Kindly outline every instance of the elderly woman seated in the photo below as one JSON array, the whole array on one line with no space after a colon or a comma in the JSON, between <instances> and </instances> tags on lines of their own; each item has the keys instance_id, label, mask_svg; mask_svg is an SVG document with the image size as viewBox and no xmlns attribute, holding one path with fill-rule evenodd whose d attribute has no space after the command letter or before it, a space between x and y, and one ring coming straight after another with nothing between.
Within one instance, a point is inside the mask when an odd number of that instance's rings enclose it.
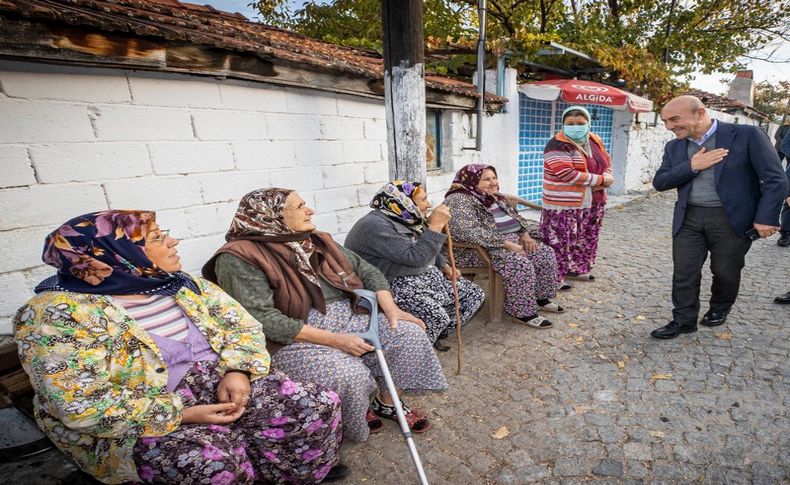
<instances>
[{"instance_id":1,"label":"elderly woman seated","mask_svg":"<svg viewBox=\"0 0 790 485\"><path fill-rule=\"evenodd\" d=\"M345 247L355 252L382 271L389 280L396 304L425 321L428 336L438 350L450 350L438 340L449 335L455 327L453 290L450 280L454 272L457 279L461 274L449 265L444 257L440 254L446 237L441 231L450 219L449 209L443 205L436 207L427 219L423 216L431 205L420 183L395 181L387 184L374 196L370 204L374 210L363 217L352 227L344 242ZM457 284L462 325L471 319L483 303L485 295L480 287L466 279L459 279Z\"/></svg>"},{"instance_id":2,"label":"elderly woman seated","mask_svg":"<svg viewBox=\"0 0 790 485\"><path fill-rule=\"evenodd\" d=\"M227 242L203 268L203 275L216 281L260 321L269 339L282 346L273 356L275 367L303 380L319 383L337 391L341 397L345 437L357 441L365 441L370 431L379 431L384 425L376 416L397 420L391 398L384 390L384 381L371 346L353 333L369 327L369 316L356 310L357 295L352 290L363 288L375 291L380 309L380 335L384 352L397 387L412 391L445 390L447 385L443 372L424 330L422 321L401 309L394 303L386 278L374 267L352 252L344 249L327 233L316 231L310 217L314 212L296 192L286 189L270 188L253 191L243 197L226 236ZM426 431L430 425L426 416L419 411L406 407L407 419L413 432ZM372 403L373 415L368 409L370 395L376 392L376 381L382 389Z\"/></svg>"},{"instance_id":3,"label":"elderly woman seated","mask_svg":"<svg viewBox=\"0 0 790 485\"><path fill-rule=\"evenodd\" d=\"M517 320L535 328L551 328L552 322L537 314L538 310L559 313L565 311L550 299L556 295L558 280L556 258L552 249L536 239L538 225L521 217L500 192L495 167L482 164L468 164L458 171L444 201L453 216L449 223L454 238L458 241L480 245L489 252L494 270L502 276L505 293L504 311ZM481 266L479 259L472 251L458 251L456 260L460 266Z\"/></svg>"},{"instance_id":4,"label":"elderly woman seated","mask_svg":"<svg viewBox=\"0 0 790 485\"><path fill-rule=\"evenodd\" d=\"M230 484L268 481L280 483L318 483L348 474L344 465L336 466L341 438L339 396L317 385L294 382L281 372L270 372L270 360L259 323L215 285L181 272L176 240L157 225L153 211L106 211L75 217L47 236L43 257L44 262L57 268L57 274L38 285L35 296L18 312L14 323L22 364L35 390L34 407L38 425L59 448L73 457L82 469L105 483L137 482Z\"/></svg>"}]
</instances>

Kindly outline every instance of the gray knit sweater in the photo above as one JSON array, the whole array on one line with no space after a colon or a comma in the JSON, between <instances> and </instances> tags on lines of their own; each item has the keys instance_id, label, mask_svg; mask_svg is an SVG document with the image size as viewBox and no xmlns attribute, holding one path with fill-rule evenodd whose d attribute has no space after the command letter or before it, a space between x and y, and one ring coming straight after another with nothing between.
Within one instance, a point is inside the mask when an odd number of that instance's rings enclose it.
<instances>
[{"instance_id":1,"label":"gray knit sweater","mask_svg":"<svg viewBox=\"0 0 790 485\"><path fill-rule=\"evenodd\" d=\"M446 262L440 251L446 239L444 234L432 231L426 227L421 235L416 233L403 224L397 222L377 210L373 210L357 221L346 237L344 246L354 252L379 269L390 280L395 277L421 275L435 265L441 269Z\"/></svg>"}]
</instances>

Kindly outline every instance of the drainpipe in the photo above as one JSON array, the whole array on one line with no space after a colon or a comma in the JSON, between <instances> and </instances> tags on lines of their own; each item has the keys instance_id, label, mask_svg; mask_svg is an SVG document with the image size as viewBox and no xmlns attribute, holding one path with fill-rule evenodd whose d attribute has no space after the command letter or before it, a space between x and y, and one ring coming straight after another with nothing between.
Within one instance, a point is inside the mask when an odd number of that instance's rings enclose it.
<instances>
[{"instance_id":1,"label":"drainpipe","mask_svg":"<svg viewBox=\"0 0 790 485\"><path fill-rule=\"evenodd\" d=\"M479 36L477 54L477 68L478 82L477 91L479 96L477 108L476 139L476 151L482 151L482 131L484 104L485 86L485 67L484 63L485 45L486 11L486 0L478 0Z\"/></svg>"},{"instance_id":2,"label":"drainpipe","mask_svg":"<svg viewBox=\"0 0 790 485\"><path fill-rule=\"evenodd\" d=\"M498 57L497 64L497 75L496 96L504 96L505 80L505 74L506 58L507 54L506 53ZM507 112L507 105L505 104L502 109L503 114Z\"/></svg>"}]
</instances>

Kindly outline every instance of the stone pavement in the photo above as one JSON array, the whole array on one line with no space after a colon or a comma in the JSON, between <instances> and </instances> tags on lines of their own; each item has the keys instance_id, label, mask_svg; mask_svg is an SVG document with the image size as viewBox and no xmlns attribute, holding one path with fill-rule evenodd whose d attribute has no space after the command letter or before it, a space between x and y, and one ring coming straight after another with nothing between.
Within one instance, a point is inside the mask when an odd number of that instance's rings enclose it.
<instances>
[{"instance_id":1,"label":"stone pavement","mask_svg":"<svg viewBox=\"0 0 790 485\"><path fill-rule=\"evenodd\" d=\"M455 375L455 351L441 355L451 386L444 395L406 397L407 403L428 409L434 417L432 430L415 438L431 484L495 484L604 482L609 483L790 483L790 308L772 304L772 296L790 290L790 250L776 247L775 238L755 243L748 256L740 297L726 325L665 341L650 339L649 332L670 319L671 259L671 215L675 194L652 196L623 208L607 211L594 283L578 282L575 289L557 298L569 311L552 319L556 327L545 332L507 322L487 324L481 315L465 329L463 375ZM354 471L344 484L416 484L408 452L393 422L363 445L345 445L344 460ZM703 302L710 295L703 290Z\"/></svg>"},{"instance_id":2,"label":"stone pavement","mask_svg":"<svg viewBox=\"0 0 790 485\"><path fill-rule=\"evenodd\" d=\"M671 273L670 228L673 193L651 197L606 213L595 283L576 283L576 289L557 298L569 311L553 318L556 327L545 332L508 322L486 323L483 311L465 330L464 366L462 375L455 375L455 351L440 355L450 382L450 390L442 395L408 396L406 400L431 412L434 427L415 439L432 484L601 483L790 483L790 308L772 304L772 296L790 290L790 250L776 247L774 239L757 242L749 253L740 298L726 325L665 341L651 340L649 331L669 321ZM352 474L343 484L416 484L410 458L395 423L387 423L387 428L364 444L344 444L344 462L352 467ZM18 464L0 465L0 477L20 483L77 483L72 479L62 479L74 469L55 453Z\"/></svg>"}]
</instances>

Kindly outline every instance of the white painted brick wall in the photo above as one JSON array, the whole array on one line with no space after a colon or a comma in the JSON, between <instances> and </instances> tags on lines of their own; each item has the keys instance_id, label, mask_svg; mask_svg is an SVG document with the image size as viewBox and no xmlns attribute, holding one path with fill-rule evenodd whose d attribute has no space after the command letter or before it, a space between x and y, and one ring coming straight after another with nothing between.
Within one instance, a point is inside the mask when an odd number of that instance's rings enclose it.
<instances>
[{"instance_id":1,"label":"white painted brick wall","mask_svg":"<svg viewBox=\"0 0 790 485\"><path fill-rule=\"evenodd\" d=\"M0 262L0 332L9 331L10 316L32 293L33 286L54 271L39 261L44 236L66 220L83 213L110 208L137 208L157 211L157 221L179 240L184 270L196 272L221 244L240 198L249 191L269 185L296 189L317 212L313 219L319 229L332 233L341 242L357 219L368 212L370 199L388 178L383 101L302 89L269 86L259 83L178 76L162 76L108 69L69 68L0 61L0 220L0 246L6 249L6 258ZM459 148L468 141L453 141L463 161L474 159ZM456 162L452 153L447 172L441 179L451 178Z\"/></svg>"},{"instance_id":2,"label":"white painted brick wall","mask_svg":"<svg viewBox=\"0 0 790 485\"><path fill-rule=\"evenodd\" d=\"M219 85L220 93L223 107L235 110L250 110L271 113L283 113L287 112L287 106L284 88L265 86L257 83L237 81L231 81Z\"/></svg>"},{"instance_id":3,"label":"white painted brick wall","mask_svg":"<svg viewBox=\"0 0 790 485\"><path fill-rule=\"evenodd\" d=\"M88 143L33 145L29 149L40 183L48 184L68 182L79 182L143 176L152 174L151 164L146 146L142 143L110 142L95 143Z\"/></svg>"},{"instance_id":4,"label":"white painted brick wall","mask_svg":"<svg viewBox=\"0 0 790 485\"><path fill-rule=\"evenodd\" d=\"M201 172L210 172L230 170L235 167L233 152L229 143L225 142L195 142L167 143L161 143L149 144L150 155L153 166L154 173L158 175L177 174L185 174Z\"/></svg>"},{"instance_id":5,"label":"white painted brick wall","mask_svg":"<svg viewBox=\"0 0 790 485\"><path fill-rule=\"evenodd\" d=\"M0 145L0 188L23 186L35 183L35 176L26 147L22 145Z\"/></svg>"},{"instance_id":6,"label":"white painted brick wall","mask_svg":"<svg viewBox=\"0 0 790 485\"><path fill-rule=\"evenodd\" d=\"M288 114L274 114L268 116L269 137L273 140L317 140L322 138L320 119L315 116Z\"/></svg>"},{"instance_id":7,"label":"white painted brick wall","mask_svg":"<svg viewBox=\"0 0 790 485\"><path fill-rule=\"evenodd\" d=\"M287 113L300 113L314 115L314 114L325 115L334 115L338 114L337 99L333 96L316 96L315 91L309 90L295 89L287 88L286 93Z\"/></svg>"},{"instance_id":8,"label":"white painted brick wall","mask_svg":"<svg viewBox=\"0 0 790 485\"><path fill-rule=\"evenodd\" d=\"M344 156L343 142L337 141L314 141L310 142L306 141L296 145L296 157L298 165L305 166L312 166L341 164L351 160Z\"/></svg>"},{"instance_id":9,"label":"white painted brick wall","mask_svg":"<svg viewBox=\"0 0 790 485\"><path fill-rule=\"evenodd\" d=\"M232 145L235 156L236 164L236 168L243 170L255 170L293 167L296 162L296 142L282 141L247 141L237 142Z\"/></svg>"},{"instance_id":10,"label":"white painted brick wall","mask_svg":"<svg viewBox=\"0 0 790 485\"><path fill-rule=\"evenodd\" d=\"M195 177L174 176L170 177L144 177L106 182L104 186L110 207L120 209L149 209L154 210L164 208L174 208L200 205L202 202L200 181Z\"/></svg>"},{"instance_id":11,"label":"white painted brick wall","mask_svg":"<svg viewBox=\"0 0 790 485\"><path fill-rule=\"evenodd\" d=\"M192 113L195 134L199 140L263 140L268 139L267 122L267 117L265 113L241 111L200 110Z\"/></svg>"},{"instance_id":12,"label":"white painted brick wall","mask_svg":"<svg viewBox=\"0 0 790 485\"><path fill-rule=\"evenodd\" d=\"M203 203L211 203L237 201L245 194L255 189L263 187L267 187L271 185L271 174L267 171L229 171L229 172L206 174L192 177L200 182Z\"/></svg>"},{"instance_id":13,"label":"white painted brick wall","mask_svg":"<svg viewBox=\"0 0 790 485\"><path fill-rule=\"evenodd\" d=\"M102 141L155 141L190 140L194 138L191 121L188 110L151 107L111 105L98 105L91 107L92 117L98 139Z\"/></svg>"},{"instance_id":14,"label":"white painted brick wall","mask_svg":"<svg viewBox=\"0 0 790 485\"><path fill-rule=\"evenodd\" d=\"M0 100L0 143L39 143L93 141L95 137L89 119L87 107L83 105L56 102L5 98Z\"/></svg>"},{"instance_id":15,"label":"white painted brick wall","mask_svg":"<svg viewBox=\"0 0 790 485\"><path fill-rule=\"evenodd\" d=\"M58 225L73 217L89 211L102 210L107 208L106 200L101 186L93 184L61 184L57 185L33 185L29 187L5 189L0 190L0 211L3 215L0 219L0 231L43 225Z\"/></svg>"},{"instance_id":16,"label":"white painted brick wall","mask_svg":"<svg viewBox=\"0 0 790 485\"><path fill-rule=\"evenodd\" d=\"M2 247L4 252L4 257L0 259L0 274L9 272L29 269L42 264L41 258L44 240L45 236L55 228L53 226L48 226L28 227L15 230L0 231L0 247Z\"/></svg>"},{"instance_id":17,"label":"white painted brick wall","mask_svg":"<svg viewBox=\"0 0 790 485\"><path fill-rule=\"evenodd\" d=\"M361 139L365 139L364 119L334 116L332 117L322 117L320 120L321 131L324 139L331 140L338 140Z\"/></svg>"},{"instance_id":18,"label":"white painted brick wall","mask_svg":"<svg viewBox=\"0 0 790 485\"><path fill-rule=\"evenodd\" d=\"M355 186L365 182L364 167L349 167L346 165L336 165L338 166L326 167L323 170L324 186L328 188L351 186Z\"/></svg>"},{"instance_id":19,"label":"white painted brick wall","mask_svg":"<svg viewBox=\"0 0 790 485\"><path fill-rule=\"evenodd\" d=\"M222 105L219 86L214 83L207 83L201 78L181 76L178 82L173 82L173 76L161 75L154 73L136 73L128 77L129 84L134 104L153 106L217 108Z\"/></svg>"},{"instance_id":20,"label":"white painted brick wall","mask_svg":"<svg viewBox=\"0 0 790 485\"><path fill-rule=\"evenodd\" d=\"M86 69L87 74L38 72L24 71L0 71L0 82L6 95L16 98L79 101L89 99L97 103L128 103L132 101L126 78L118 71L111 71L95 69ZM21 62L12 65L22 66Z\"/></svg>"}]
</instances>

